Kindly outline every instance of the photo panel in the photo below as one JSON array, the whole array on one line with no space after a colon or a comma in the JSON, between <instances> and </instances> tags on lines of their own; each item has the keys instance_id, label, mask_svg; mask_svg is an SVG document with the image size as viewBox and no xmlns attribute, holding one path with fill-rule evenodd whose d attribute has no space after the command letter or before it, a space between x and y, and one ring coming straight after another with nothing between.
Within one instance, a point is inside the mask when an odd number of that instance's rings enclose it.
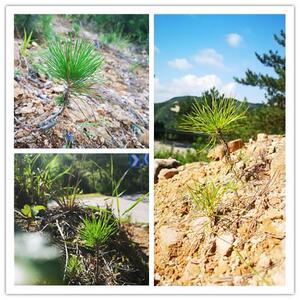
<instances>
[{"instance_id":1,"label":"photo panel","mask_svg":"<svg viewBox=\"0 0 300 300\"><path fill-rule=\"evenodd\" d=\"M144 14L14 14L14 148L149 148L149 16Z\"/></svg>"},{"instance_id":2,"label":"photo panel","mask_svg":"<svg viewBox=\"0 0 300 300\"><path fill-rule=\"evenodd\" d=\"M149 285L149 175L148 154L15 154L14 167L14 244L15 285Z\"/></svg>"},{"instance_id":3,"label":"photo panel","mask_svg":"<svg viewBox=\"0 0 300 300\"><path fill-rule=\"evenodd\" d=\"M155 158L154 181L155 206L154 211L155 236L154 263L154 285L161 286L284 286L286 282L286 238L287 200L291 206L292 199L286 198L286 108L294 101L286 97L286 38L291 36L286 30L286 14L223 14L158 14L154 15L155 37L155 60L154 133L155 139L154 154Z\"/></svg>"},{"instance_id":4,"label":"photo panel","mask_svg":"<svg viewBox=\"0 0 300 300\"><path fill-rule=\"evenodd\" d=\"M294 292L294 99L294 25L294 6L252 6L150 5L64 6L50 5L46 6L6 6L6 226L6 294L142 294L290 294Z\"/></svg>"}]
</instances>

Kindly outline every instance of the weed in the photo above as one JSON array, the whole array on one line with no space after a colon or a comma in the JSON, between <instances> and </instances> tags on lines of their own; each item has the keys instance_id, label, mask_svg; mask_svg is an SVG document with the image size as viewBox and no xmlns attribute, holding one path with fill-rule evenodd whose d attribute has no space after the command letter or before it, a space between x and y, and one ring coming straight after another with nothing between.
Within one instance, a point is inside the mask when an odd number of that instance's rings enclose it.
<instances>
[{"instance_id":1,"label":"weed","mask_svg":"<svg viewBox=\"0 0 300 300\"><path fill-rule=\"evenodd\" d=\"M70 280L74 279L82 273L84 269L83 262L79 259L77 255L71 254L67 262L66 269L66 277L70 279Z\"/></svg>"},{"instance_id":2,"label":"weed","mask_svg":"<svg viewBox=\"0 0 300 300\"><path fill-rule=\"evenodd\" d=\"M66 187L62 187L58 192L58 194L55 200L58 205L64 210L73 210L76 204L77 195L82 193L82 191L79 187L81 181L78 176L74 186L71 186L71 181L72 177L75 177L71 174L69 174L68 181L68 186Z\"/></svg>"},{"instance_id":3,"label":"weed","mask_svg":"<svg viewBox=\"0 0 300 300\"><path fill-rule=\"evenodd\" d=\"M26 57L27 55L27 50L31 41L32 34L32 30L28 36L27 33L25 29L24 28L24 32L23 41L21 47L20 46L19 52L22 57Z\"/></svg>"},{"instance_id":4,"label":"weed","mask_svg":"<svg viewBox=\"0 0 300 300\"><path fill-rule=\"evenodd\" d=\"M120 224L123 217L127 214L146 197L147 197L149 193L144 194L140 196L137 200L134 201L132 205L130 205L121 215L120 207L120 203L121 197L126 191L127 190L122 190L124 191L120 192L120 187L126 176L129 170L126 170L123 174L119 179L115 179L114 168L114 164L112 156L111 155L110 162L109 172L108 172L104 169L94 162L94 163L98 168L102 170L102 171L108 179L109 178L111 185L111 195L116 198L117 217Z\"/></svg>"},{"instance_id":5,"label":"weed","mask_svg":"<svg viewBox=\"0 0 300 300\"><path fill-rule=\"evenodd\" d=\"M129 38L123 34L123 31L121 27L118 27L117 29L111 32L102 33L100 36L99 40L104 44L111 44L122 50L123 49L128 47L129 42Z\"/></svg>"},{"instance_id":6,"label":"weed","mask_svg":"<svg viewBox=\"0 0 300 300\"><path fill-rule=\"evenodd\" d=\"M39 212L43 210L45 211L46 209L46 207L42 205L33 205L31 206L27 204L25 204L21 210L20 211L20 212L16 210L17 213L23 218L27 221L27 228L28 230L30 226Z\"/></svg>"},{"instance_id":7,"label":"weed","mask_svg":"<svg viewBox=\"0 0 300 300\"><path fill-rule=\"evenodd\" d=\"M15 185L16 197L15 199L17 206L21 206L25 204L35 204L37 200L44 205L55 196L56 190L55 186L62 177L69 172L70 168L66 167L61 170L58 161L58 155L53 156L46 160L41 154L36 154L34 155L21 155L15 157Z\"/></svg>"}]
</instances>

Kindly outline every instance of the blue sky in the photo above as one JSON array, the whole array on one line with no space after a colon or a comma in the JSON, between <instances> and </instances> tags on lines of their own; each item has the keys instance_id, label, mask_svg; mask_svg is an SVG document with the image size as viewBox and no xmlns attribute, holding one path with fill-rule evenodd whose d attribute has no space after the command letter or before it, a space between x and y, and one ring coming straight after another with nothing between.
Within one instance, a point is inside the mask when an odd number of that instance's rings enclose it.
<instances>
[{"instance_id":1,"label":"blue sky","mask_svg":"<svg viewBox=\"0 0 300 300\"><path fill-rule=\"evenodd\" d=\"M168 100L173 97L187 95L198 96L204 91L214 86L229 96L233 96L241 100L245 97L251 102L265 102L264 91L256 87L243 86L234 82L233 77L243 77L247 68L254 71L274 75L273 70L262 65L255 56L255 52L261 54L267 52L271 49L276 50L283 56L285 51L273 38L273 34L279 34L280 30L285 30L285 15L155 15L155 102L160 102Z\"/></svg>"}]
</instances>

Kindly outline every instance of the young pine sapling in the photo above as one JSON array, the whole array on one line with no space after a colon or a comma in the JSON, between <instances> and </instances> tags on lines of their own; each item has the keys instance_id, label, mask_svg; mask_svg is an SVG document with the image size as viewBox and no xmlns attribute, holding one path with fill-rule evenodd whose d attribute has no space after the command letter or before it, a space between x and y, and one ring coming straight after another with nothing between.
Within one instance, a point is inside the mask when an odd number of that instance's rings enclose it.
<instances>
[{"instance_id":1,"label":"young pine sapling","mask_svg":"<svg viewBox=\"0 0 300 300\"><path fill-rule=\"evenodd\" d=\"M85 247L95 250L95 260L96 264L95 269L95 283L97 284L99 281L99 264L100 250L107 240L112 235L118 230L118 226L112 214L104 212L97 216L94 213L91 218L87 217L84 218L82 224L79 234L82 242Z\"/></svg>"},{"instance_id":2,"label":"young pine sapling","mask_svg":"<svg viewBox=\"0 0 300 300\"><path fill-rule=\"evenodd\" d=\"M55 101L62 104L62 108L60 114L69 103L71 95L79 96L78 95L90 92L92 87L99 77L99 72L103 61L101 56L95 49L92 43L84 40L75 40L74 42L70 39L66 40L58 40L51 42L47 53L44 57L44 63L47 69L48 74L53 78L60 80L64 83L64 93Z\"/></svg>"},{"instance_id":3,"label":"young pine sapling","mask_svg":"<svg viewBox=\"0 0 300 300\"><path fill-rule=\"evenodd\" d=\"M195 102L192 109L192 112L184 117L181 122L180 127L183 131L202 133L207 135L210 137L209 146L220 142L224 147L226 161L232 165L228 143L225 137L227 134L231 133L236 126L238 121L246 117L247 107L243 102L239 103L234 99L221 97L217 99L213 97L210 104L207 99L204 99L204 103Z\"/></svg>"}]
</instances>

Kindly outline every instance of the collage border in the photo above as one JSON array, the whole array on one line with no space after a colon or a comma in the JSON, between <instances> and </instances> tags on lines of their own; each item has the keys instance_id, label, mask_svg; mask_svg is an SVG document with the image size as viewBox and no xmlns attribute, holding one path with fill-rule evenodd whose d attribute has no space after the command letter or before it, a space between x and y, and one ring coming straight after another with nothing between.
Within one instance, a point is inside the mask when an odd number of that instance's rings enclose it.
<instances>
[{"instance_id":1,"label":"collage border","mask_svg":"<svg viewBox=\"0 0 300 300\"><path fill-rule=\"evenodd\" d=\"M95 13L95 8L99 9L99 14L108 13L122 14L129 13L139 14L144 13L149 14L149 132L149 149L14 149L13 106L13 101L6 101L6 242L6 293L11 294L292 294L294 290L295 271L294 264L295 260L294 239L294 231L295 227L294 220L294 132L295 84L294 80L287 80L286 96L287 100L286 123L286 157L287 177L286 190L287 194L286 199L292 199L292 203L287 203L286 213L287 217L286 222L287 241L286 246L286 285L281 287L273 286L269 287L263 286L255 287L189 286L185 287L179 286L153 286L154 257L154 222L153 218L154 208L153 173L154 157L154 14L172 14L176 13L185 14L206 14L211 13L218 14L250 13L261 14L286 13L286 31L287 35L286 50L286 62L287 78L295 78L294 62L295 48L295 30L294 7L290 5L253 5L217 6L203 5L181 6L177 5L171 6L149 6L143 5L125 6L95 5L91 6L83 5L63 5L23 6L7 5L6 10L6 99L13 99L13 81L9 80L13 73L13 52L7 50L13 48L13 13L43 13L63 13L82 13L83 7L86 13ZM13 184L14 180L13 163L14 153L149 153L150 158L149 173L149 186L150 190L149 203L149 274L150 286L23 286L14 285L13 238L13 201L7 201L13 198ZM45 293L45 287L47 287L47 293Z\"/></svg>"}]
</instances>

